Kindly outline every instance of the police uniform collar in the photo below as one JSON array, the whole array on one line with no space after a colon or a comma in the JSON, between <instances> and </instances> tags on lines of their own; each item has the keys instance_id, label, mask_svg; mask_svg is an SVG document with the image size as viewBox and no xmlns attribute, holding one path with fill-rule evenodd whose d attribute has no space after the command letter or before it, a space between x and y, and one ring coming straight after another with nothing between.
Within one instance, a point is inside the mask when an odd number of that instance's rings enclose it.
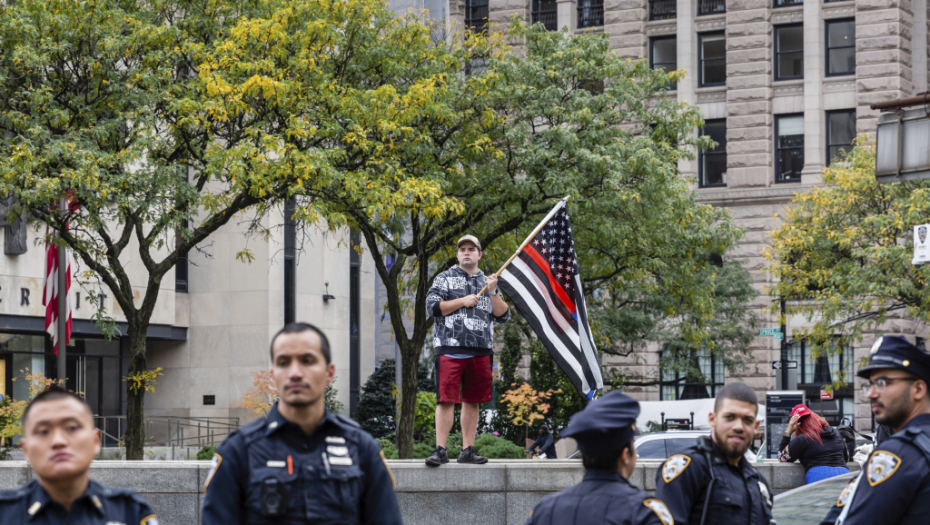
<instances>
[{"instance_id":1,"label":"police uniform collar","mask_svg":"<svg viewBox=\"0 0 930 525\"><path fill-rule=\"evenodd\" d=\"M901 432L909 428L930 427L930 414L925 413L920 415L916 416L910 420L902 427Z\"/></svg>"},{"instance_id":2,"label":"police uniform collar","mask_svg":"<svg viewBox=\"0 0 930 525\"><path fill-rule=\"evenodd\" d=\"M292 424L294 424L289 421L279 412L277 402L269 410L267 417L266 415L265 431L265 435L268 436L282 428ZM324 415L316 429L320 428L326 423L337 423L335 414L326 409L325 410Z\"/></svg>"},{"instance_id":3,"label":"police uniform collar","mask_svg":"<svg viewBox=\"0 0 930 525\"><path fill-rule=\"evenodd\" d=\"M584 476L584 481L612 481L625 482L629 483L628 480L615 471L603 470L587 470Z\"/></svg>"},{"instance_id":4,"label":"police uniform collar","mask_svg":"<svg viewBox=\"0 0 930 525\"><path fill-rule=\"evenodd\" d=\"M52 499L41 485L38 480L33 480L30 484L32 485L29 490L27 508L27 512L31 521L41 514L50 505L60 505ZM101 486L90 479L84 494L77 498L72 505L84 505L93 509L100 517L104 516L100 497L102 493Z\"/></svg>"}]
</instances>

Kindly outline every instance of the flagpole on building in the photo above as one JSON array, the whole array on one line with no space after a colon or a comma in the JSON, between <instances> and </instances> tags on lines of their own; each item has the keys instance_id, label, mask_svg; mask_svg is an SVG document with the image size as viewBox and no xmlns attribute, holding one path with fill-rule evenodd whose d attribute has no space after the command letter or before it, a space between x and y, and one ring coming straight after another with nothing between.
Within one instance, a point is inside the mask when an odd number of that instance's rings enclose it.
<instances>
[{"instance_id":1,"label":"flagpole on building","mask_svg":"<svg viewBox=\"0 0 930 525\"><path fill-rule=\"evenodd\" d=\"M58 371L57 378L60 382L66 379L66 353L67 321L68 317L67 306L67 269L66 249L64 245L59 245L57 253L57 260L58 270L57 274L58 282L57 307L57 357ZM67 206L67 201L66 197L61 197L59 204L59 212L62 217L66 216Z\"/></svg>"},{"instance_id":2,"label":"flagpole on building","mask_svg":"<svg viewBox=\"0 0 930 525\"><path fill-rule=\"evenodd\" d=\"M565 206L572 195L569 195L559 201L555 206L526 238L516 251L493 276L498 277L512 262L520 253L523 249L561 208ZM487 288L486 284L478 293L479 297Z\"/></svg>"}]
</instances>

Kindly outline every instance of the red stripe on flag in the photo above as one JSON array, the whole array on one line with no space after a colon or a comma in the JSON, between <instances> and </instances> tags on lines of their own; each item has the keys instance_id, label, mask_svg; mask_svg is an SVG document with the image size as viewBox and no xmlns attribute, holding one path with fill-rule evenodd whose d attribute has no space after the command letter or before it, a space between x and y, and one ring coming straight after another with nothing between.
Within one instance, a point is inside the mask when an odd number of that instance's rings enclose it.
<instances>
[{"instance_id":1,"label":"red stripe on flag","mask_svg":"<svg viewBox=\"0 0 930 525\"><path fill-rule=\"evenodd\" d=\"M531 244L527 244L524 250L533 260L548 278L551 288L563 303L565 307L569 310L569 314L574 314L576 310L575 304L552 274L548 263Z\"/></svg>"}]
</instances>

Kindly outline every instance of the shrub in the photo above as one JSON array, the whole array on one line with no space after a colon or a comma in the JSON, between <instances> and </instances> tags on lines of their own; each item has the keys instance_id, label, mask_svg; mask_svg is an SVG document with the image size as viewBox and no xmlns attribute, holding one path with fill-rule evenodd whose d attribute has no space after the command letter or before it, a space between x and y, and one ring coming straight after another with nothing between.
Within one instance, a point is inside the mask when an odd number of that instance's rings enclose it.
<instances>
[{"instance_id":1,"label":"shrub","mask_svg":"<svg viewBox=\"0 0 930 525\"><path fill-rule=\"evenodd\" d=\"M392 358L382 361L378 369L370 376L363 386L359 399L356 419L362 427L366 431L376 438L383 438L395 433L395 410L394 399L392 394L395 381L395 362ZM418 391L434 391L434 386L430 374L429 361L423 361L418 368Z\"/></svg>"},{"instance_id":2,"label":"shrub","mask_svg":"<svg viewBox=\"0 0 930 525\"><path fill-rule=\"evenodd\" d=\"M526 459L525 449L512 443L508 440L492 434L482 434L476 437L475 448L478 454L493 459Z\"/></svg>"},{"instance_id":3,"label":"shrub","mask_svg":"<svg viewBox=\"0 0 930 525\"><path fill-rule=\"evenodd\" d=\"M217 447L210 445L206 445L199 450L196 456L196 460L211 460L215 453Z\"/></svg>"},{"instance_id":4,"label":"shrub","mask_svg":"<svg viewBox=\"0 0 930 525\"><path fill-rule=\"evenodd\" d=\"M392 439L384 438L378 438L377 440L383 452L386 459L399 459L397 449Z\"/></svg>"}]
</instances>

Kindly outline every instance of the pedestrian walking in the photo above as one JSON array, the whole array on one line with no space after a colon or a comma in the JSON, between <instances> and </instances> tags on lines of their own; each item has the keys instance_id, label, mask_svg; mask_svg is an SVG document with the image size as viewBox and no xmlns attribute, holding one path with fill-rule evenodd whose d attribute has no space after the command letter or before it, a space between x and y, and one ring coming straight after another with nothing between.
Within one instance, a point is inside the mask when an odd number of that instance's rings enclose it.
<instances>
[{"instance_id":1,"label":"pedestrian walking","mask_svg":"<svg viewBox=\"0 0 930 525\"><path fill-rule=\"evenodd\" d=\"M217 449L204 488L205 493L201 525L293 525L311 523L333 525L398 525L402 523L393 485L393 478L377 442L348 417L326 410L323 393L335 376L328 339L317 327L306 323L293 323L287 325L271 339L272 374L279 398L264 418L245 425L230 435Z\"/></svg>"},{"instance_id":2,"label":"pedestrian walking","mask_svg":"<svg viewBox=\"0 0 930 525\"><path fill-rule=\"evenodd\" d=\"M822 523L850 525L914 525L930 523L930 390L930 355L899 336L883 336L872 346L869 363L856 374L869 382L863 385L863 393L869 400L877 423L888 427L892 434L878 443L858 477L841 492L836 505Z\"/></svg>"},{"instance_id":3,"label":"pedestrian walking","mask_svg":"<svg viewBox=\"0 0 930 525\"><path fill-rule=\"evenodd\" d=\"M677 525L708 525L712 524L739 525L769 525L772 519L772 493L767 481L743 458L760 423L757 418L758 402L755 392L744 383L730 383L722 388L717 394L713 413L709 414L709 422L712 429L711 436L698 438L697 443L668 458L656 474L656 497L667 503Z\"/></svg>"},{"instance_id":4,"label":"pedestrian walking","mask_svg":"<svg viewBox=\"0 0 930 525\"><path fill-rule=\"evenodd\" d=\"M548 425L544 424L540 428L540 432L539 436L536 440L527 450L527 454L533 454L542 459L557 459L554 444L554 437L550 432Z\"/></svg>"},{"instance_id":5,"label":"pedestrian walking","mask_svg":"<svg viewBox=\"0 0 930 525\"><path fill-rule=\"evenodd\" d=\"M100 432L94 426L91 409L80 397L59 387L52 387L38 395L27 405L22 417L23 436L20 442L25 457L35 474L36 479L16 489L0 492L0 522L35 525L105 525L122 524L158 525L157 517L147 502L131 490L105 486L90 479L90 465L101 449Z\"/></svg>"},{"instance_id":6,"label":"pedestrian walking","mask_svg":"<svg viewBox=\"0 0 930 525\"><path fill-rule=\"evenodd\" d=\"M644 491L633 486L628 479L636 467L636 453L634 443L635 421L640 411L639 402L618 391L612 391L599 399L591 401L585 409L571 417L569 426L562 433L563 437L572 437L577 441L586 471L584 478L580 483L561 492L544 497L535 507L525 525L675 525L668 508L660 499L647 495Z\"/></svg>"},{"instance_id":7,"label":"pedestrian walking","mask_svg":"<svg viewBox=\"0 0 930 525\"><path fill-rule=\"evenodd\" d=\"M478 267L482 254L480 242L475 236L467 235L457 241L457 259L459 264L439 274L426 295L426 309L434 315L433 336L438 396L438 401L435 415L436 447L426 461L427 466L439 466L449 462L446 448L448 436L454 421L454 405L461 404L461 421L463 444L457 463L484 464L488 458L478 455L474 448L480 404L491 401L493 331L496 323L505 323L509 317L509 309L499 293L497 275L485 276ZM486 284L487 290L484 294L478 295Z\"/></svg>"},{"instance_id":8,"label":"pedestrian walking","mask_svg":"<svg viewBox=\"0 0 930 525\"><path fill-rule=\"evenodd\" d=\"M845 463L849 460L847 446L841 435L820 416L812 411L806 405L800 404L794 407L785 433L779 445L779 458L781 462L792 462L799 461L805 469L806 484L850 473Z\"/></svg>"}]
</instances>

